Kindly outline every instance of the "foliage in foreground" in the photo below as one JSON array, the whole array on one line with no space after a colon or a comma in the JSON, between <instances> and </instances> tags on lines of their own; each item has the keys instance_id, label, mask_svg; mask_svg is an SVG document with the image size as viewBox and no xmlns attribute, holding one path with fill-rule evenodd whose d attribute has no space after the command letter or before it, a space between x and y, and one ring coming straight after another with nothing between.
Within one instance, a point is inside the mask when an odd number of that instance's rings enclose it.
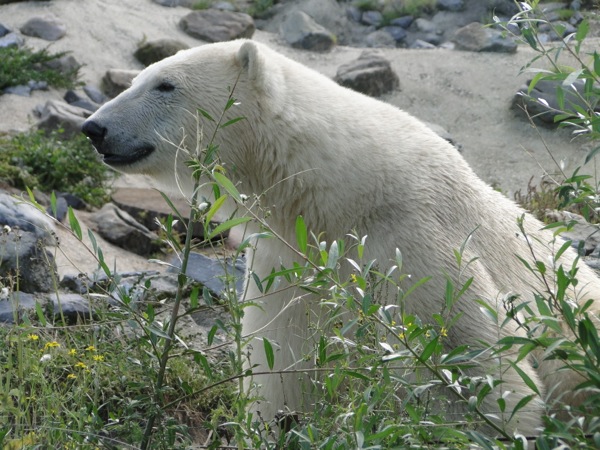
<instances>
[{"instance_id":1,"label":"foliage in foreground","mask_svg":"<svg viewBox=\"0 0 600 450\"><path fill-rule=\"evenodd\" d=\"M60 131L47 134L41 131L34 131L0 139L0 180L14 187L23 189L27 187L45 192L57 191L74 194L93 206L100 206L109 199L110 185L115 174L103 164L96 153L90 149L89 143L82 134L68 139L63 137Z\"/></svg>"},{"instance_id":2,"label":"foliage in foreground","mask_svg":"<svg viewBox=\"0 0 600 450\"><path fill-rule=\"evenodd\" d=\"M65 73L52 67L49 63L63 57L67 53L51 53L45 49L34 51L28 48L1 47L0 50L0 92L7 87L26 84L30 81L45 81L51 86L59 88L74 88L78 76L78 68Z\"/></svg>"},{"instance_id":3,"label":"foliage in foreground","mask_svg":"<svg viewBox=\"0 0 600 450\"><path fill-rule=\"evenodd\" d=\"M202 443L208 448L366 449L409 448L526 448L525 437L505 435L501 423L495 427L478 407L502 380L497 377L472 377L468 371L483 358L503 358L514 363L535 353L565 362L584 377L581 388L589 389L587 404L558 418L550 408L566 410L560 403L548 406L544 429L535 440L538 448L600 448L600 341L589 303L576 304L567 296L568 288L577 284L577 270L560 265L560 255L569 244L549 243L558 249L552 261L542 261L532 254L535 264L523 266L547 283L547 291L537 293L533 304L517 304L507 297L500 306L509 309L509 320L517 322L526 335L481 344L479 348L464 346L448 349L444 340L459 319L452 310L474 280L463 276L470 261L462 259L469 240L454 253L456 266L448 269L447 289L438 313L431 318L405 314L401 305L425 280L411 280L403 273L401 252L397 256L396 266L387 273L379 273L375 264L361 258L368 239L358 236L330 243L309 234L301 217L296 220L296 245L300 261L292 267L277 267L266 279L251 278L265 293L287 282L320 296L323 315L310 323L315 329L313 351L306 355L318 365L310 388L319 400L314 411L288 417L286 431L277 436L272 430L275 426L245 414L254 394L244 389L240 379L253 374L242 369L248 342L239 325L245 309L255 306L241 300L229 276L221 305L205 289L189 286L187 276L180 275L176 299L158 300L136 295L152 291L151 280L133 289L115 288L119 276L110 271L92 234L83 237L74 215L70 215L72 232L92 249L101 270L112 282L99 294L118 300L91 321L66 329L61 321L51 322L42 313L1 334L7 345L0 349L1 415L6 426L0 429L0 445L30 448L45 444L71 448L185 448L193 439L193 430L204 429ZM261 223L264 231L241 243L239 253L255 239L277 238L253 208L255 200L243 196L220 165L213 135L209 142L187 152L197 185L207 183L214 193L214 198L190 197L191 221L203 224L208 239L249 220ZM177 333L184 318L206 309L226 310L228 318L217 321L197 349ZM181 257L183 273L192 247L191 232L182 246L172 233L173 220L185 220L173 207L173 218L164 225L164 235ZM237 202L239 215L214 228L210 221L227 200ZM198 116L221 127L240 119L223 120L234 106L233 90L219 118L201 109ZM542 392L524 373L521 377L531 390L507 416L519 413ZM577 126L598 132L594 109L577 114ZM482 301L479 305L492 326L501 327L496 306ZM453 402L466 402L470 411L463 416L446 416L444 409ZM594 185L580 186L564 197L575 202L596 191ZM379 305L378 293L391 289L398 294L398 306ZM271 368L277 356L276 343L264 339L262 349ZM339 275L340 264L351 264L356 270L350 278ZM579 74L598 78L598 70L589 68ZM226 339L227 347L217 340L218 333ZM557 325L557 317L565 322L565 329ZM236 383L240 394L231 393ZM496 403L503 409L503 396ZM561 232L564 223L553 227Z\"/></svg>"}]
</instances>

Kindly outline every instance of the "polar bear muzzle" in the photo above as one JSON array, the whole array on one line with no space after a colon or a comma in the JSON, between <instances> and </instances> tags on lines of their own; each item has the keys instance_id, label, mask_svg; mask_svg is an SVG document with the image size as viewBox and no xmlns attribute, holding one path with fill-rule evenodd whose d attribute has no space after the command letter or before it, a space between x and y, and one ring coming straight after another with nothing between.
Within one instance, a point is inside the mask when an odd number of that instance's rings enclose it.
<instances>
[{"instance_id":1,"label":"polar bear muzzle","mask_svg":"<svg viewBox=\"0 0 600 450\"><path fill-rule=\"evenodd\" d=\"M155 149L153 146L146 144L122 147L110 145L106 138L108 129L95 121L89 119L82 125L82 131L92 143L97 152L101 155L105 163L118 169L123 166L131 165L144 159L150 155Z\"/></svg>"}]
</instances>

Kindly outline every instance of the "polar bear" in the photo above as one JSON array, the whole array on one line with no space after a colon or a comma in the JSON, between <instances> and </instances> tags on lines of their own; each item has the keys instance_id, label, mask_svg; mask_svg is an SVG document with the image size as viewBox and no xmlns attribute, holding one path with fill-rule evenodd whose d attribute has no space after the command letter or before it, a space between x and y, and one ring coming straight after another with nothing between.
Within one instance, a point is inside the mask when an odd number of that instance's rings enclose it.
<instances>
[{"instance_id":1,"label":"polar bear","mask_svg":"<svg viewBox=\"0 0 600 450\"><path fill-rule=\"evenodd\" d=\"M366 238L365 260L375 260L382 273L396 263L396 248L402 253L402 271L417 280L431 275L431 279L413 292L403 308L427 322L441 310L448 276L456 266L454 252L470 237L462 259L473 262L465 269L465 279L472 276L474 281L454 309L463 316L445 337L448 346L496 341L499 337L525 334L513 320L500 329L485 317L475 299L483 299L497 305L500 324L507 316L500 299L510 294L531 302L534 292L546 289L515 255L531 261L530 245L541 261L549 262L552 233L541 230L543 225L477 177L460 154L421 122L393 106L341 87L326 77L258 43L246 39L202 46L181 52L144 69L126 91L100 108L83 124L83 130L107 164L122 172L148 174L162 186L192 190L190 170L177 147L196 148L197 108L218 116L232 87L237 101L234 114L245 118L234 125L220 129L216 135L221 163L242 193L260 195L262 205L269 206L268 224L281 239L261 239L247 252L252 271L262 280L275 268L291 266L299 257L294 250L296 217L303 216L307 229L330 243L352 231ZM266 338L278 347L272 375L260 340L252 342L248 365L264 375L254 377L259 399L251 409L262 418L272 419L277 411L307 408L315 399L305 396L297 372L311 368L309 314L318 314L318 300L292 285L264 296L250 279L244 296L260 305L245 309L243 328L245 335ZM540 421L549 392L555 399L569 393L578 382L568 371L556 371L557 362L522 360L518 366L538 386L546 386L542 395L502 426L509 432L534 433ZM531 390L517 373L492 358L481 361L480 375L502 373L503 385L481 405L485 412L503 418L495 400L504 393L508 413ZM590 269L580 263L578 287L572 298L585 299L600 296L600 282ZM560 259L567 268L574 262L576 254L568 249ZM516 220L524 214L528 240L519 231ZM384 304L396 302L396 294L391 292L376 300ZM203 135L212 135L214 123L205 122ZM249 222L247 232L255 233L261 229ZM458 403L450 408L465 412L466 406ZM353 269L341 263L340 270L350 274Z\"/></svg>"}]
</instances>

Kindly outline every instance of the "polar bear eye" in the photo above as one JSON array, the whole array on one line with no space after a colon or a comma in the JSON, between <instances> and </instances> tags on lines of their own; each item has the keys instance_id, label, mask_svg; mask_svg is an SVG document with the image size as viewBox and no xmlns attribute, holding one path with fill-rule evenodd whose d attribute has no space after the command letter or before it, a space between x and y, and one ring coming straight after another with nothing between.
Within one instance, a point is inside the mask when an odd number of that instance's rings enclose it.
<instances>
[{"instance_id":1,"label":"polar bear eye","mask_svg":"<svg viewBox=\"0 0 600 450\"><path fill-rule=\"evenodd\" d=\"M164 81L157 86L156 89L161 92L170 92L174 90L175 90L175 86L169 82Z\"/></svg>"}]
</instances>

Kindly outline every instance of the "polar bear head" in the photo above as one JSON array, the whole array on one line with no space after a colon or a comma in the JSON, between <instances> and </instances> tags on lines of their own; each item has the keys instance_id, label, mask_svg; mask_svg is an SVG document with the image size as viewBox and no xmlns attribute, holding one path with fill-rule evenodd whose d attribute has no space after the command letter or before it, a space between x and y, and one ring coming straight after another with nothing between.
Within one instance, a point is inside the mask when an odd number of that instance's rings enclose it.
<instances>
[{"instance_id":1,"label":"polar bear head","mask_svg":"<svg viewBox=\"0 0 600 450\"><path fill-rule=\"evenodd\" d=\"M182 149L194 152L211 139L232 90L237 105L226 111L220 123L225 123L235 117L245 117L230 131L222 127L214 138L224 153L220 156L231 165L247 166L246 157L258 147L256 123L277 114L277 110L282 108L282 65L272 62L282 57L266 47L251 41L239 40L189 49L149 66L134 79L130 88L103 106L84 123L82 129L102 156L105 163L122 172L146 174L158 181L161 186L174 186L176 173L179 181L191 179L185 162L190 159ZM207 111L214 121L207 120L198 110Z\"/></svg>"}]
</instances>

